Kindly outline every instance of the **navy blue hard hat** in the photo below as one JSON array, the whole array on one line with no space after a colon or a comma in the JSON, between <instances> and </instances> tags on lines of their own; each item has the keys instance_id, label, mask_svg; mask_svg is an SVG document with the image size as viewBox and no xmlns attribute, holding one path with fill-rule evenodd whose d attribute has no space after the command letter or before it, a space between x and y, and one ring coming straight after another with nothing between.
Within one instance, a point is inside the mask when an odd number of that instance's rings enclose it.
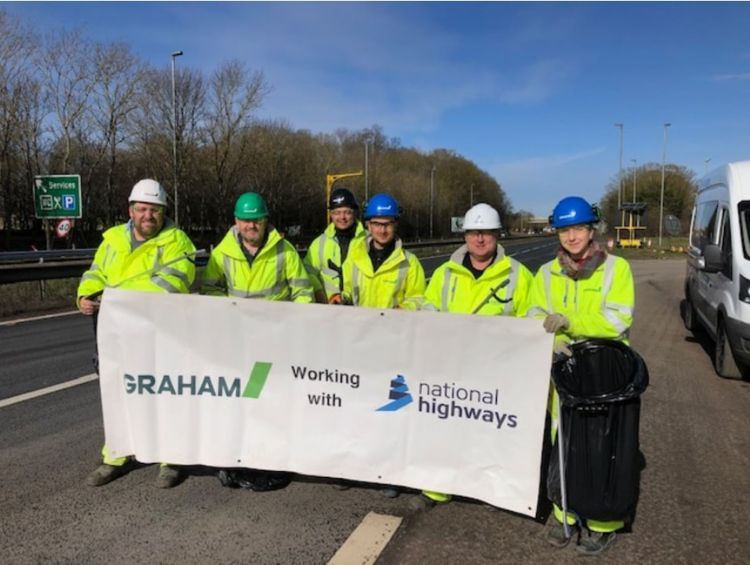
<instances>
[{"instance_id":1,"label":"navy blue hard hat","mask_svg":"<svg viewBox=\"0 0 750 565\"><path fill-rule=\"evenodd\" d=\"M588 203L585 199L577 196L571 196L562 199L555 207L552 214L549 218L549 222L551 226L557 229L575 225L588 224L593 224L599 221L599 212L597 207Z\"/></svg>"},{"instance_id":2,"label":"navy blue hard hat","mask_svg":"<svg viewBox=\"0 0 750 565\"><path fill-rule=\"evenodd\" d=\"M365 209L364 216L365 220L375 217L393 217L398 218L401 212L401 210L396 200L391 195L381 193L373 196L368 202Z\"/></svg>"},{"instance_id":3,"label":"navy blue hard hat","mask_svg":"<svg viewBox=\"0 0 750 565\"><path fill-rule=\"evenodd\" d=\"M338 208L347 207L357 211L359 208L356 198L352 192L345 188L336 188L331 192L328 205L329 211Z\"/></svg>"}]
</instances>

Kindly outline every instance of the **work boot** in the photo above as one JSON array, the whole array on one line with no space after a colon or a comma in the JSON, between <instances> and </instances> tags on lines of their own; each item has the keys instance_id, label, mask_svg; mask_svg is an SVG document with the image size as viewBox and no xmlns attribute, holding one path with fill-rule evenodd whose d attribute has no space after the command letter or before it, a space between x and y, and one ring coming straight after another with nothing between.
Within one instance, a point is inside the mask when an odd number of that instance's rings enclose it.
<instances>
[{"instance_id":1,"label":"work boot","mask_svg":"<svg viewBox=\"0 0 750 565\"><path fill-rule=\"evenodd\" d=\"M130 461L120 466L115 466L103 463L87 476L86 484L93 487L103 486L104 485L127 473L131 469L132 465Z\"/></svg>"},{"instance_id":2,"label":"work boot","mask_svg":"<svg viewBox=\"0 0 750 565\"><path fill-rule=\"evenodd\" d=\"M576 548L577 551L585 555L598 555L606 550L614 544L616 537L616 532L595 532L584 529L581 534L579 544Z\"/></svg>"},{"instance_id":3,"label":"work boot","mask_svg":"<svg viewBox=\"0 0 750 565\"><path fill-rule=\"evenodd\" d=\"M155 484L156 488L172 488L178 483L181 477L180 471L174 467L166 465L161 465L159 471Z\"/></svg>"},{"instance_id":4,"label":"work boot","mask_svg":"<svg viewBox=\"0 0 750 565\"><path fill-rule=\"evenodd\" d=\"M395 498L399 496L400 492L397 488L390 486L389 487L385 487L381 489L381 493L384 497L389 498Z\"/></svg>"},{"instance_id":5,"label":"work boot","mask_svg":"<svg viewBox=\"0 0 750 565\"><path fill-rule=\"evenodd\" d=\"M563 525L561 522L550 518L551 522L548 527L543 538L553 547L560 548L567 546L571 539L577 535L577 529L575 525L568 525L568 531L571 537L566 537Z\"/></svg>"},{"instance_id":6,"label":"work boot","mask_svg":"<svg viewBox=\"0 0 750 565\"><path fill-rule=\"evenodd\" d=\"M435 507L438 503L434 500L420 493L419 495L412 497L409 501L409 506L412 510L417 511L426 511L431 509Z\"/></svg>"}]
</instances>

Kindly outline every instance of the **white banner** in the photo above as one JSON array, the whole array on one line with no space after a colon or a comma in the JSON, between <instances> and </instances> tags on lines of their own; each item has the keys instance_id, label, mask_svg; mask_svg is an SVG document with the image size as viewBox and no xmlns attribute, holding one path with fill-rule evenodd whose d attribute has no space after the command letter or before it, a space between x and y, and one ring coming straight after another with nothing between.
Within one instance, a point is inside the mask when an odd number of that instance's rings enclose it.
<instances>
[{"instance_id":1,"label":"white banner","mask_svg":"<svg viewBox=\"0 0 750 565\"><path fill-rule=\"evenodd\" d=\"M140 461L275 470L432 490L466 496L527 515L536 513L545 412L549 382L552 336L545 333L539 320L385 310L187 295L164 295L109 289L104 292L98 327L101 386L106 442L112 456L133 455Z\"/></svg>"}]
</instances>

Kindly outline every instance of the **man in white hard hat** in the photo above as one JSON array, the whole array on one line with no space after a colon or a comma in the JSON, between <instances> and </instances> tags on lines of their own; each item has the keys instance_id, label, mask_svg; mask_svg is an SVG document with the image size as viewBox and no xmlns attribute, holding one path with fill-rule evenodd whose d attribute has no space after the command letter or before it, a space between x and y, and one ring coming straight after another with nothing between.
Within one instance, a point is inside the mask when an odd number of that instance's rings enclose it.
<instances>
[{"instance_id":1,"label":"man in white hard hat","mask_svg":"<svg viewBox=\"0 0 750 565\"><path fill-rule=\"evenodd\" d=\"M474 206L466 212L463 223L465 244L456 250L449 259L435 270L425 292L425 304L422 309L445 312L491 316L511 316L522 317L526 314L533 278L532 273L518 261L506 255L504 249L498 242L499 233L502 228L498 211L484 202ZM425 508L450 501L451 495L423 490L421 497L415 501L416 506Z\"/></svg>"},{"instance_id":2,"label":"man in white hard hat","mask_svg":"<svg viewBox=\"0 0 750 565\"><path fill-rule=\"evenodd\" d=\"M165 216L167 201L166 191L156 180L144 179L134 185L129 198L129 221L111 228L104 232L102 242L98 248L91 266L83 275L77 291L77 306L84 315L96 315L99 307L98 297L106 287L111 287L146 292L188 293L195 276L194 254L196 249L187 235ZM106 445L102 449L103 463L87 477L87 483L91 486L101 486L128 472L135 462L129 457L110 458ZM180 474L176 468L162 463L156 483L159 488L170 488L179 482Z\"/></svg>"}]
</instances>

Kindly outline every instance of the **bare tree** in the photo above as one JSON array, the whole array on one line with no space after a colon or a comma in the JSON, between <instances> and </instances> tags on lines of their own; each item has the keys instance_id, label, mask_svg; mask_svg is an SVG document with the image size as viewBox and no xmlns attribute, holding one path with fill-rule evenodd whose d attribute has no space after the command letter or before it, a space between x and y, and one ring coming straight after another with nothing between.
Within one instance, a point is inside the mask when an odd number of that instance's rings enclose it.
<instances>
[{"instance_id":1,"label":"bare tree","mask_svg":"<svg viewBox=\"0 0 750 565\"><path fill-rule=\"evenodd\" d=\"M197 71L183 67L176 75L176 124L173 119L171 89L171 73L167 70L148 69L144 72L143 89L139 96L138 109L135 115L135 137L144 162L144 173L163 182L167 187L171 184L163 179L172 179L172 134L176 135L177 143L178 165L177 169L181 188L181 195L189 197L196 187L194 180L198 175L195 169L198 164L205 107L206 86L202 75ZM190 199L186 198L187 206L181 210L187 219L181 224L190 225Z\"/></svg>"},{"instance_id":2,"label":"bare tree","mask_svg":"<svg viewBox=\"0 0 750 565\"><path fill-rule=\"evenodd\" d=\"M137 105L143 70L141 62L132 52L128 44L118 43L97 44L94 53L95 80L92 95L93 103L90 107L90 113L98 131L96 137L101 154L107 153L104 207L106 225L112 224L112 212L119 208L119 201L115 199L115 173L119 146L127 140L132 131L131 123ZM91 200L89 193L84 199Z\"/></svg>"},{"instance_id":3,"label":"bare tree","mask_svg":"<svg viewBox=\"0 0 750 565\"><path fill-rule=\"evenodd\" d=\"M214 72L209 82L205 125L205 129L212 153L211 167L216 189L210 200L221 203L231 199L241 183L242 177L241 170L246 169L249 137L246 133L250 125L253 110L258 108L269 89L261 71L249 73L243 63L236 60L225 63ZM200 192L201 225L204 225L206 205L206 190Z\"/></svg>"},{"instance_id":4,"label":"bare tree","mask_svg":"<svg viewBox=\"0 0 750 565\"><path fill-rule=\"evenodd\" d=\"M31 35L19 21L4 12L0 12L0 188L0 211L6 231L6 244L9 243L10 231L15 213L21 201L21 194L13 180L15 166L17 162L19 120L19 104L22 99L23 84L28 74L34 44L31 40Z\"/></svg>"},{"instance_id":5,"label":"bare tree","mask_svg":"<svg viewBox=\"0 0 750 565\"><path fill-rule=\"evenodd\" d=\"M50 126L55 138L62 143L62 155L60 159L60 172L69 173L71 155L75 138L81 138L86 129L83 120L91 92L94 86L92 62L89 43L81 37L80 33L72 31L63 31L47 43L41 55L40 66L44 81L44 86L50 101L55 117Z\"/></svg>"}]
</instances>

